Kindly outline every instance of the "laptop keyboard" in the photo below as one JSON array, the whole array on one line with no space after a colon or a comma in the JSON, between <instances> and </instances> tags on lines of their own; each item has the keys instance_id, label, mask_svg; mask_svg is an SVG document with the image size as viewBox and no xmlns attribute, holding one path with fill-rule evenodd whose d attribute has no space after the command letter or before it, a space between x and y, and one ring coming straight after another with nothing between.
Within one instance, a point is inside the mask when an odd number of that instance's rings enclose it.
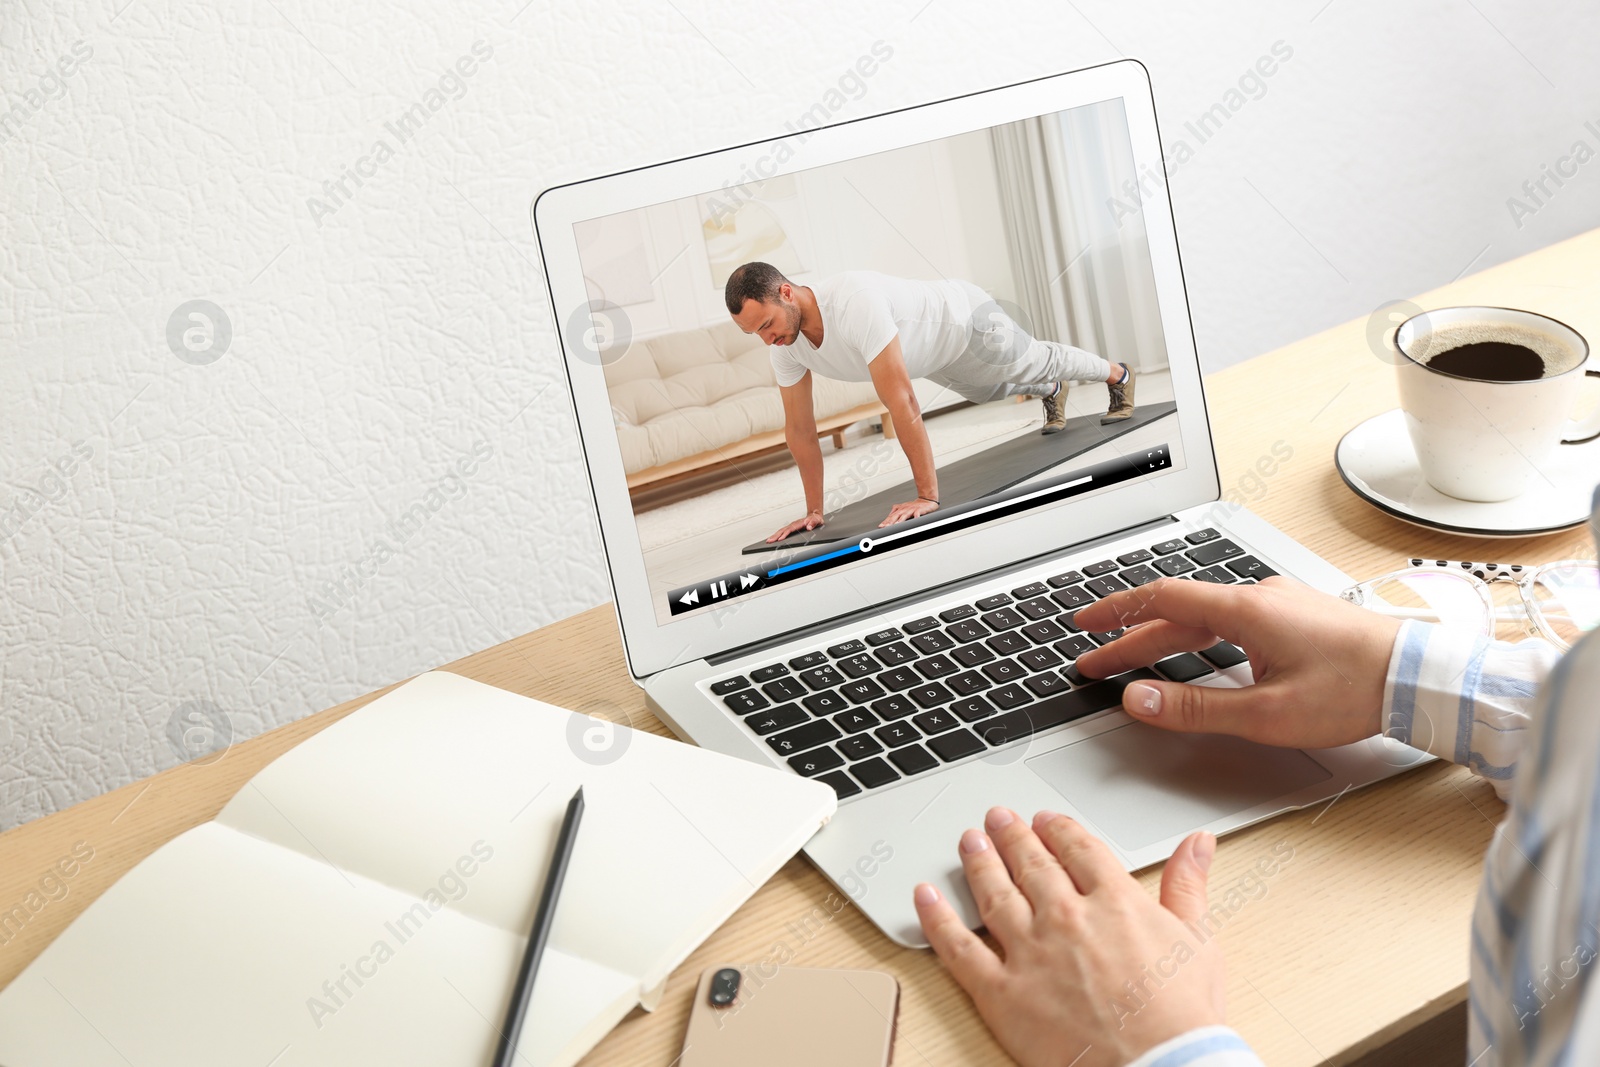
<instances>
[{"instance_id":1,"label":"laptop keyboard","mask_svg":"<svg viewBox=\"0 0 1600 1067\"><path fill-rule=\"evenodd\" d=\"M1031 583L978 597L972 601L710 683L710 691L799 774L827 782L842 799L917 775L1120 705L1123 687L1143 677L1189 682L1246 661L1243 651L1224 641L1197 654L1183 653L1107 680L1088 679L1075 670L1076 657L1117 637L1123 632L1086 633L1073 623L1075 610L1109 594L1172 575L1225 584L1250 583L1277 573L1232 541L1209 528Z\"/></svg>"}]
</instances>

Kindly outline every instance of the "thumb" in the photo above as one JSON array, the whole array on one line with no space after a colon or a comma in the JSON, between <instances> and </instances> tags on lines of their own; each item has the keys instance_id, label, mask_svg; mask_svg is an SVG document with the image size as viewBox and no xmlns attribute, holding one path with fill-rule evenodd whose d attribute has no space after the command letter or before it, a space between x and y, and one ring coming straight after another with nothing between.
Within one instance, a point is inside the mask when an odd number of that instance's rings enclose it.
<instances>
[{"instance_id":1,"label":"thumb","mask_svg":"<svg viewBox=\"0 0 1600 1067\"><path fill-rule=\"evenodd\" d=\"M1197 733L1224 733L1250 738L1260 718L1260 686L1227 689L1155 680L1140 680L1126 685L1122 695L1122 707L1135 718L1172 730Z\"/></svg>"},{"instance_id":2,"label":"thumb","mask_svg":"<svg viewBox=\"0 0 1600 1067\"><path fill-rule=\"evenodd\" d=\"M1160 887L1160 903L1180 919L1189 922L1197 922L1207 909L1207 880L1209 868L1215 851L1216 839L1208 833L1196 832L1184 840L1165 866Z\"/></svg>"}]
</instances>

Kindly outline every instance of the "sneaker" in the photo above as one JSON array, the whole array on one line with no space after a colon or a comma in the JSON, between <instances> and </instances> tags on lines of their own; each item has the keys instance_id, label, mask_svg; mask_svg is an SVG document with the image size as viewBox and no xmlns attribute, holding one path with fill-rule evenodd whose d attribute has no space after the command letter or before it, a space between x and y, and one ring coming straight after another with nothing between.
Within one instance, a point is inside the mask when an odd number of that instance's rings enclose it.
<instances>
[{"instance_id":1,"label":"sneaker","mask_svg":"<svg viewBox=\"0 0 1600 1067\"><path fill-rule=\"evenodd\" d=\"M1122 383L1108 385L1109 405L1107 413L1100 418L1101 424L1107 424L1128 419L1134 412L1134 393L1135 385L1134 374L1128 365L1120 364L1128 374Z\"/></svg>"},{"instance_id":2,"label":"sneaker","mask_svg":"<svg viewBox=\"0 0 1600 1067\"><path fill-rule=\"evenodd\" d=\"M1041 435L1048 435L1056 433L1064 429L1066 420L1064 405L1068 387L1065 381L1058 383L1058 388L1054 395L1042 397L1045 421L1040 431Z\"/></svg>"}]
</instances>

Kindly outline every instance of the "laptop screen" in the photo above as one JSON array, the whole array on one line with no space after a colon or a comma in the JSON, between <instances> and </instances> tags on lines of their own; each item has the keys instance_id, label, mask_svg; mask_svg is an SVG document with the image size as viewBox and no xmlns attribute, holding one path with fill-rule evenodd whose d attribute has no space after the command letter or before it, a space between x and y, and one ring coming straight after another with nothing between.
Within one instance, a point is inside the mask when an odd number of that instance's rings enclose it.
<instances>
[{"instance_id":1,"label":"laptop screen","mask_svg":"<svg viewBox=\"0 0 1600 1067\"><path fill-rule=\"evenodd\" d=\"M802 126L749 159L741 174L704 193L577 222L572 231L588 297L587 358L601 366L653 609L661 623L834 573L864 568L905 549L1050 509L1094 509L1119 485L1163 477L1185 466L1180 407L1171 376L1144 209L1151 196L1166 196L1158 175L1137 168L1123 99L1112 99L789 173L774 173L811 133Z\"/></svg>"}]
</instances>

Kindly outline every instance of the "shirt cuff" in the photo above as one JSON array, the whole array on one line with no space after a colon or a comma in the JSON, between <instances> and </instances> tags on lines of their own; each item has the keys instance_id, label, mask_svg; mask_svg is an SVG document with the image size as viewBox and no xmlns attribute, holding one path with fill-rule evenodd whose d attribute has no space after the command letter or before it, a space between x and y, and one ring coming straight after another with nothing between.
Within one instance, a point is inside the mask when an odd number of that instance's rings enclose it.
<instances>
[{"instance_id":1,"label":"shirt cuff","mask_svg":"<svg viewBox=\"0 0 1600 1067\"><path fill-rule=\"evenodd\" d=\"M1264 1067L1260 1059L1243 1039L1231 1028L1220 1024L1197 1028L1152 1048L1127 1065L1127 1067Z\"/></svg>"}]
</instances>

